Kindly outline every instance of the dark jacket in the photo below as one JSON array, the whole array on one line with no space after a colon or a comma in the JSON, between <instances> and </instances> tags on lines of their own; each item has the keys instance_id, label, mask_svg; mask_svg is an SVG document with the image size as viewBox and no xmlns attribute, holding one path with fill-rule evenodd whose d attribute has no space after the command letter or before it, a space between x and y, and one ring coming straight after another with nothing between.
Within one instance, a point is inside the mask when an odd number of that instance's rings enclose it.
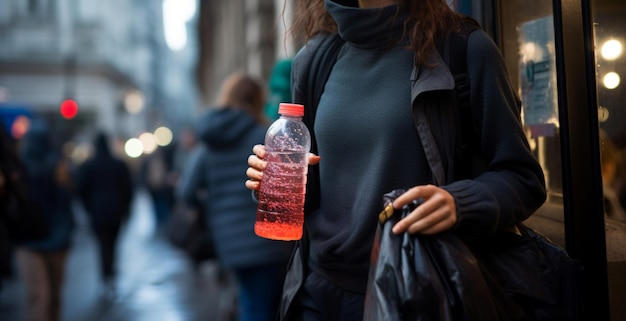
<instances>
[{"instance_id":1,"label":"dark jacket","mask_svg":"<svg viewBox=\"0 0 626 321\"><path fill-rule=\"evenodd\" d=\"M80 166L78 170L77 179L77 187L78 195L89 215L91 223L94 228L105 228L118 226L129 214L134 189L130 171L126 163L112 155L107 142L106 136L99 134L95 141L95 155Z\"/></svg>"},{"instance_id":2,"label":"dark jacket","mask_svg":"<svg viewBox=\"0 0 626 321\"><path fill-rule=\"evenodd\" d=\"M520 120L520 103L508 79L508 72L498 48L487 34L479 30L470 35L468 40L467 65L470 85L471 119L461 119L458 109L446 97L454 87L454 81L439 55L432 57L439 68L415 70L412 84L413 113L420 138L424 146L433 177L433 183L443 187L453 195L457 204L458 221L455 230L461 234L480 235L494 232L497 228L506 227L525 220L543 204L546 198L545 182L542 169L531 151ZM458 124L463 121L470 121L473 128L474 165L471 173L456 173L455 154L456 142L461 139Z\"/></svg>"},{"instance_id":3,"label":"dark jacket","mask_svg":"<svg viewBox=\"0 0 626 321\"><path fill-rule=\"evenodd\" d=\"M454 96L455 80L439 54L432 55L429 65L436 67L413 66L411 81L412 107L416 129L425 152L432 175L432 183L449 191L456 201L458 220L454 230L458 234L476 236L490 234L498 228L510 226L527 218L542 205L546 198L545 184L542 169L531 152L520 121L520 105L508 79L507 71L499 50L487 34L479 30L469 36L467 50L467 61L471 100L471 119L462 119L450 97ZM317 35L294 57L292 78L294 103L305 103L305 108L310 108L311 99L307 80L311 79L310 64L319 63L320 57L317 52L327 50L328 42L328 35ZM456 173L457 144L462 134L458 130L461 121L470 121L473 128L474 143L472 172L467 173ZM285 284L281 316L285 315L291 301L302 284L303 278L300 272L303 266L301 254L295 252ZM315 176L316 167L309 168L310 178L307 187L307 211L314 209L319 186ZM305 110L305 122L308 128L313 128L314 112ZM306 246L297 250L306 251ZM317 152L314 145L311 152Z\"/></svg>"},{"instance_id":4,"label":"dark jacket","mask_svg":"<svg viewBox=\"0 0 626 321\"><path fill-rule=\"evenodd\" d=\"M225 108L210 111L198 121L198 134L204 146L190 155L189 160L177 188L177 196L183 199L189 204L195 203L197 190L202 187L206 190L205 206L209 230L213 237L218 259L223 266L229 268L242 268L281 263L286 264L293 247L293 242L275 241L262 238L254 233L257 203L252 198L250 192L243 184L247 167L246 159L250 153L250 147L263 142L267 127L258 123L244 111L231 108Z\"/></svg>"},{"instance_id":5,"label":"dark jacket","mask_svg":"<svg viewBox=\"0 0 626 321\"><path fill-rule=\"evenodd\" d=\"M20 154L27 176L27 195L29 202L39 210L45 218L48 228L48 235L43 239L25 242L20 245L32 250L41 251L48 251L67 250L70 246L75 224L72 209L72 196L69 181L64 181L59 175L68 170L67 165L55 151L50 140L50 131L46 124L39 121L33 121L29 130L23 139Z\"/></svg>"},{"instance_id":6,"label":"dark jacket","mask_svg":"<svg viewBox=\"0 0 626 321\"><path fill-rule=\"evenodd\" d=\"M530 151L520 120L520 104L508 80L508 74L499 50L487 34L480 30L471 34L468 43L468 68L471 103L471 120L460 119L459 110L449 97L454 96L455 80L440 55L434 54L428 64L438 66L432 68L414 66L411 79L411 92L415 125L426 155L433 176L432 183L446 189L453 194L458 206L459 221L455 229L463 233L478 234L493 232L497 227L508 226L528 218L545 200L546 194L542 169ZM293 66L294 101L300 103L309 101L303 79L309 79L308 65L311 59L321 59L313 56L319 44L328 45L323 41L327 36L322 35L315 38L303 48L294 60ZM460 121L470 121L475 130L472 173L457 173L455 163L457 146L461 133L457 132ZM316 179L310 179L306 195L312 199L306 206L310 210L316 207L315 194L319 187ZM305 122L308 128L313 128L314 113L305 111ZM315 173L316 167L312 166L310 172ZM314 144L311 152L317 152Z\"/></svg>"}]
</instances>

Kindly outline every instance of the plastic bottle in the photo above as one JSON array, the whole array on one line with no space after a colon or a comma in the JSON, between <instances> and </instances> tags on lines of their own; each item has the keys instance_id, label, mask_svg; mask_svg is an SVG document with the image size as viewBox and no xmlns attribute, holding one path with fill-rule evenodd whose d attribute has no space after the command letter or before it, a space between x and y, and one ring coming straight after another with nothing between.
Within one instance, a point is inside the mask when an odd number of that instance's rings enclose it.
<instances>
[{"instance_id":1,"label":"plastic bottle","mask_svg":"<svg viewBox=\"0 0 626 321\"><path fill-rule=\"evenodd\" d=\"M304 205L307 173L308 169L308 155L311 145L310 132L302 121L305 106L297 104L281 103L278 110L280 117L269 128L265 137L265 142L267 167L264 171L258 195L258 205L254 230L257 235L266 238L277 240L299 240L302 236L302 228L304 220Z\"/></svg>"}]
</instances>

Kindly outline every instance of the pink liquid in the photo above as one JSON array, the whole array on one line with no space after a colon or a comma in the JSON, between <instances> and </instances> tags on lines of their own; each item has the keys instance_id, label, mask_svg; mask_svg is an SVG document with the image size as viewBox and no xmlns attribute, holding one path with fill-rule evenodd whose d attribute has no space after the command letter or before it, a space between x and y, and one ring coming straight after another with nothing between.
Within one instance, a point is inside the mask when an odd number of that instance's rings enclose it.
<instances>
[{"instance_id":1,"label":"pink liquid","mask_svg":"<svg viewBox=\"0 0 626 321\"><path fill-rule=\"evenodd\" d=\"M307 166L304 153L267 153L268 166L265 171L259 192L259 200L256 219L255 232L258 236L279 240L299 240L302 236L302 229L304 218L304 207Z\"/></svg>"},{"instance_id":2,"label":"pink liquid","mask_svg":"<svg viewBox=\"0 0 626 321\"><path fill-rule=\"evenodd\" d=\"M262 222L257 222L254 229L256 234L263 237L276 240L285 240L283 241L297 240L301 239L303 233L302 226L293 225L287 224L274 223Z\"/></svg>"}]
</instances>

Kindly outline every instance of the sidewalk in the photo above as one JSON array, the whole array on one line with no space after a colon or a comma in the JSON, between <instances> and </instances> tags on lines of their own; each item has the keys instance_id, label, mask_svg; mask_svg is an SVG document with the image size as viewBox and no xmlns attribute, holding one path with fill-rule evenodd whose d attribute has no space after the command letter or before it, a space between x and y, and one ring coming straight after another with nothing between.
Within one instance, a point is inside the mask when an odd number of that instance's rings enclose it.
<instances>
[{"instance_id":1,"label":"sidewalk","mask_svg":"<svg viewBox=\"0 0 626 321\"><path fill-rule=\"evenodd\" d=\"M196 272L184 255L164 240L160 234L154 232L153 214L149 196L142 190L138 190L129 223L121 233L118 270L117 295L113 300L104 297L99 283L97 257L95 240L90 233L84 213L77 211L77 229L71 252L68 258L63 303L63 321L186 321L205 320L226 321L233 320L229 314L233 309L236 294L231 279L220 282L218 267L213 261L205 263ZM0 295L0 320L5 321L23 321L23 288L17 276L5 284Z\"/></svg>"}]
</instances>

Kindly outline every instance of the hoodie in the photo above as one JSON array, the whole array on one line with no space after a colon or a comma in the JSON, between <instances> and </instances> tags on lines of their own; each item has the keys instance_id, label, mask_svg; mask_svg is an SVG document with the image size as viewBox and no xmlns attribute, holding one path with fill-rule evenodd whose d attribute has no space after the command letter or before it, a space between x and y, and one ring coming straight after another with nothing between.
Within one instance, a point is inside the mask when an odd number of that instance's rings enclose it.
<instances>
[{"instance_id":1,"label":"hoodie","mask_svg":"<svg viewBox=\"0 0 626 321\"><path fill-rule=\"evenodd\" d=\"M210 111L200 118L196 128L202 143L191 154L183 172L177 190L177 196L189 203L194 203L198 189L206 189L206 196L204 200L208 229L213 237L217 255L222 265L227 268L244 268L274 264L286 264L292 250L292 242L275 241L258 237L254 232L257 204L252 198L249 191L243 183L246 179L247 159L251 152L252 145L263 143L267 126L256 122L253 117L241 110L229 107Z\"/></svg>"}]
</instances>

